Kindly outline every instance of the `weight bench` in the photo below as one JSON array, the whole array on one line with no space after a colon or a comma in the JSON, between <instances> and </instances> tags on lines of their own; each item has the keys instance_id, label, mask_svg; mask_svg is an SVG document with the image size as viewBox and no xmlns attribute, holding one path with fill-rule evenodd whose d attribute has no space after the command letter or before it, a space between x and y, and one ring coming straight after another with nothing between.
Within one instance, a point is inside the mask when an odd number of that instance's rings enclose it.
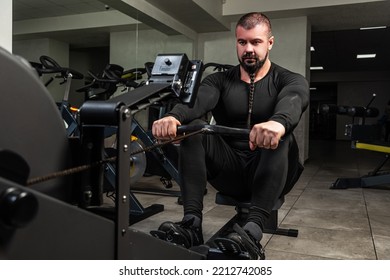
<instances>
[{"instance_id":1,"label":"weight bench","mask_svg":"<svg viewBox=\"0 0 390 280\"><path fill-rule=\"evenodd\" d=\"M350 178L339 178L331 185L330 189L336 189L359 188L363 188L374 187L382 185L388 185L390 182L390 172L381 169L386 165L390 157L390 143L386 142L367 142L353 141L352 147L356 149L362 149L377 152L384 153L384 159L370 172L366 175L360 177Z\"/></svg>"},{"instance_id":2,"label":"weight bench","mask_svg":"<svg viewBox=\"0 0 390 280\"><path fill-rule=\"evenodd\" d=\"M377 125L361 125L351 124L346 126L346 130L345 134L351 138L352 142L351 147L355 149L361 149L385 154L384 155L384 159L370 172L366 175L360 177L348 178L339 178L331 185L330 189L364 188L382 185L388 185L390 182L390 172L381 169L385 166L389 159L390 153L390 142L380 140L380 127Z\"/></svg>"}]
</instances>

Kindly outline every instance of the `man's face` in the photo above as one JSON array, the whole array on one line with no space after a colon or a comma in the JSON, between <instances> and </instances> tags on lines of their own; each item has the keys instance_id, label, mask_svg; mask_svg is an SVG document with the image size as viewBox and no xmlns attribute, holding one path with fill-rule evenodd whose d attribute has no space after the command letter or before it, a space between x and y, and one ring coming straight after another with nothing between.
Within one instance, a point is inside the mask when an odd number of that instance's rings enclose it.
<instances>
[{"instance_id":1,"label":"man's face","mask_svg":"<svg viewBox=\"0 0 390 280\"><path fill-rule=\"evenodd\" d=\"M246 72L251 73L256 73L264 64L268 57L269 51L272 47L273 43L273 37L269 37L269 31L266 25L260 24L251 29L247 30L240 26L237 27L236 32L236 40L237 54L240 64Z\"/></svg>"}]
</instances>

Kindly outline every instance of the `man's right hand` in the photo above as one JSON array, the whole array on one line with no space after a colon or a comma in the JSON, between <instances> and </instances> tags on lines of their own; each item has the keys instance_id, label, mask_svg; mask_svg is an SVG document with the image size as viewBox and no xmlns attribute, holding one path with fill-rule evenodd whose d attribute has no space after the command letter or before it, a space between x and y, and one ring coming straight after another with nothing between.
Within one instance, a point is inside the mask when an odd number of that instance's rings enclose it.
<instances>
[{"instance_id":1,"label":"man's right hand","mask_svg":"<svg viewBox=\"0 0 390 280\"><path fill-rule=\"evenodd\" d=\"M171 116L167 116L167 117L162 118L153 122L152 129L152 133L155 138L163 140L172 139L176 137L177 130L177 126L181 125L181 123L175 118Z\"/></svg>"}]
</instances>

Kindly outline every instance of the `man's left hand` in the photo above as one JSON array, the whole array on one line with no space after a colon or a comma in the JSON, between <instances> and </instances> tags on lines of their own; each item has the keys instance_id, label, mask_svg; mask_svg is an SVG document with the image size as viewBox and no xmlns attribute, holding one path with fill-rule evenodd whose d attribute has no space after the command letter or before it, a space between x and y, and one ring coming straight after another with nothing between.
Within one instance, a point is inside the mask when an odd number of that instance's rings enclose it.
<instances>
[{"instance_id":1,"label":"man's left hand","mask_svg":"<svg viewBox=\"0 0 390 280\"><path fill-rule=\"evenodd\" d=\"M249 139L249 145L251 150L255 150L258 146L260 148L271 149L277 149L280 139L284 136L285 132L285 127L281 123L274 121L269 121L267 122L261 123L254 125L250 132Z\"/></svg>"}]
</instances>

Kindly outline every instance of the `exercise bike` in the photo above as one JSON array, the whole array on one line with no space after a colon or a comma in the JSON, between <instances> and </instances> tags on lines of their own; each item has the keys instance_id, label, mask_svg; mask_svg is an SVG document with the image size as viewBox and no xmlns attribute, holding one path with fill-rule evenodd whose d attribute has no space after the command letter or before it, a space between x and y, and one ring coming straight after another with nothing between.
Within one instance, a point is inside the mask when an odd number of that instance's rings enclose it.
<instances>
[{"instance_id":1,"label":"exercise bike","mask_svg":"<svg viewBox=\"0 0 390 280\"><path fill-rule=\"evenodd\" d=\"M83 79L84 75L77 71L73 69L65 67L60 66L54 59L46 55L42 55L39 59L40 63L32 63L32 65L40 76L47 74L56 74L54 78L52 76L45 84L45 87L47 87L55 80L53 78L61 79L60 85L66 84L65 89L63 97L61 102L57 103L63 119L66 126L67 132L68 137L78 135L77 112L78 108L72 107L69 103L69 97L72 79Z\"/></svg>"}]
</instances>

